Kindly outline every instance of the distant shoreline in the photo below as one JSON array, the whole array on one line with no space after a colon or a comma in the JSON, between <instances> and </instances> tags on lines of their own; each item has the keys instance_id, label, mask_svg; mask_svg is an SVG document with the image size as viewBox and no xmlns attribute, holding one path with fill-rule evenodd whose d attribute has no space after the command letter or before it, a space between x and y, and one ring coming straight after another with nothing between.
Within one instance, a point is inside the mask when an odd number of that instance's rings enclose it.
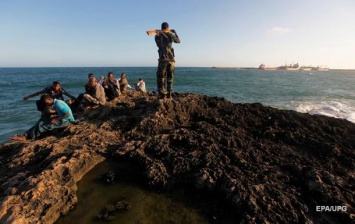
<instances>
[{"instance_id":1,"label":"distant shoreline","mask_svg":"<svg viewBox=\"0 0 355 224\"><path fill-rule=\"evenodd\" d=\"M231 69L240 70L255 69L259 69L255 67L224 67L220 66L222 67L217 66L213 66L212 69Z\"/></svg>"},{"instance_id":2,"label":"distant shoreline","mask_svg":"<svg viewBox=\"0 0 355 224\"><path fill-rule=\"evenodd\" d=\"M256 67L236 67L220 66L214 66L210 68L215 69L224 69L241 70L250 70L254 69L259 70L263 70ZM355 69L329 69L329 71L355 71ZM305 71L303 70L292 70L295 71ZM281 71L288 71L286 70L278 70ZM264 70L267 71L269 70ZM277 70L272 70L275 71Z\"/></svg>"}]
</instances>

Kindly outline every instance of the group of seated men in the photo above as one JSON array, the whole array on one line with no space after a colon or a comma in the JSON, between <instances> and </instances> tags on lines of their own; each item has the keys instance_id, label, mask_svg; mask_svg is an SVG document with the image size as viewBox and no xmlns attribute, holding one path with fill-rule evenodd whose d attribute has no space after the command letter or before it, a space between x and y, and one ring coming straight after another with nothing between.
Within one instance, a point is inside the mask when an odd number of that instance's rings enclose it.
<instances>
[{"instance_id":1,"label":"group of seated men","mask_svg":"<svg viewBox=\"0 0 355 224\"><path fill-rule=\"evenodd\" d=\"M86 109L96 107L99 105L104 105L108 101L110 101L118 97L122 94L126 94L127 90L133 88L129 84L125 73L121 73L120 79L116 79L113 72L108 72L107 78L102 76L99 82L92 73L88 74L89 81L85 86L85 93L79 96L79 101L84 105ZM146 92L146 89L144 80L140 78L136 84L136 90L142 92Z\"/></svg>"},{"instance_id":2,"label":"group of seated men","mask_svg":"<svg viewBox=\"0 0 355 224\"><path fill-rule=\"evenodd\" d=\"M121 95L126 93L127 89L131 88L129 84L125 73L122 73L119 80L115 79L113 73L109 72L106 80L98 81L95 76L91 73L88 74L89 81L85 86L85 93L81 94L76 98L63 89L58 81L54 81L52 85L45 88L38 92L25 96L22 100L27 100L32 97L41 96L40 100L36 100L37 109L42 112L42 116L37 123L22 135L15 135L9 139L13 141L24 141L31 138L33 140L42 137L55 130L67 127L70 123L74 123L76 122L73 115L72 110L64 100L63 95L68 96L73 101L72 106L79 107L86 109L94 108L100 105L105 105L107 101L113 100ZM143 92L146 92L144 80L140 79L136 85L136 90Z\"/></svg>"}]
</instances>

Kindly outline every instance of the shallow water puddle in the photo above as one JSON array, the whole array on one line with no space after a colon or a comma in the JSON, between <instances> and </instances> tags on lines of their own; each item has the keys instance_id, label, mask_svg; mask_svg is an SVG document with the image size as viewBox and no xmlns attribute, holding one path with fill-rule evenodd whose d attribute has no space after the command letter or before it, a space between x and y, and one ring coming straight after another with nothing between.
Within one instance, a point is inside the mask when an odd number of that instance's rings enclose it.
<instances>
[{"instance_id":1,"label":"shallow water puddle","mask_svg":"<svg viewBox=\"0 0 355 224\"><path fill-rule=\"evenodd\" d=\"M197 195L178 190L168 193L157 193L143 188L139 183L138 171L132 165L127 162L118 162L114 163L105 161L97 166L86 175L78 184L78 203L74 209L67 215L59 219L55 224L83 223L87 224L94 223L107 223L108 221L103 220L103 216L109 219L109 223L123 223L127 224L132 223L146 224L187 223L210 223L207 217L207 212L201 197ZM128 209L115 210L115 206L118 202L122 203L126 202L129 204ZM112 176L107 175L108 171L114 171L114 183L109 184L105 181L112 179ZM107 213L108 204L116 212Z\"/></svg>"}]
</instances>

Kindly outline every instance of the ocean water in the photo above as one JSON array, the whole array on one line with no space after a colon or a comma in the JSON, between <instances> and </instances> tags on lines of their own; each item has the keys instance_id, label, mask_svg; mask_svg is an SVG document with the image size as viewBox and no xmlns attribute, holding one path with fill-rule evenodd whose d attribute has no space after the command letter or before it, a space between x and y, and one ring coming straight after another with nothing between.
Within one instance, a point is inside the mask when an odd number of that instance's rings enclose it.
<instances>
[{"instance_id":1,"label":"ocean water","mask_svg":"<svg viewBox=\"0 0 355 224\"><path fill-rule=\"evenodd\" d=\"M174 91L194 93L222 97L236 103L253 103L258 102L264 105L282 109L294 110L304 113L319 114L348 120L355 123L355 71L332 70L323 72L311 71L265 71L254 69L243 70L231 69L219 69L188 67L178 67L175 72ZM121 72L126 72L129 82L133 87L139 78L143 78L146 82L148 91L152 91L156 86L156 67L150 67L61 67L59 68L0 68L0 143L7 142L9 137L15 134L21 134L33 125L40 118L40 112L36 111L35 101L40 97L35 97L25 101L21 100L24 96L41 90L56 80L60 82L63 88L76 97L84 91L84 85L87 81L87 74L91 72L97 77L106 76L109 71L113 71L117 78Z\"/></svg>"}]
</instances>

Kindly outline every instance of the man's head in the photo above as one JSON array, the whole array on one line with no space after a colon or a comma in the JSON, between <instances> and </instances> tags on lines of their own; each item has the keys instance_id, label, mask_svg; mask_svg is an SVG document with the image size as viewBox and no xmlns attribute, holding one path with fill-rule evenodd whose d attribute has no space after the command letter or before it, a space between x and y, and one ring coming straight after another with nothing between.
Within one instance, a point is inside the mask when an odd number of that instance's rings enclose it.
<instances>
[{"instance_id":1,"label":"man's head","mask_svg":"<svg viewBox=\"0 0 355 224\"><path fill-rule=\"evenodd\" d=\"M90 77L95 77L93 73L89 73L88 75L88 79L92 78Z\"/></svg>"},{"instance_id":2,"label":"man's head","mask_svg":"<svg viewBox=\"0 0 355 224\"><path fill-rule=\"evenodd\" d=\"M121 73L121 78L126 78L126 74L125 73Z\"/></svg>"},{"instance_id":3,"label":"man's head","mask_svg":"<svg viewBox=\"0 0 355 224\"><path fill-rule=\"evenodd\" d=\"M40 100L44 105L48 105L49 106L53 105L54 101L54 100L51 96L47 95L42 95L40 99Z\"/></svg>"},{"instance_id":4,"label":"man's head","mask_svg":"<svg viewBox=\"0 0 355 224\"><path fill-rule=\"evenodd\" d=\"M59 82L58 81L54 81L52 85L53 90L57 92L58 91L61 89L61 86Z\"/></svg>"},{"instance_id":5,"label":"man's head","mask_svg":"<svg viewBox=\"0 0 355 224\"><path fill-rule=\"evenodd\" d=\"M112 72L108 72L108 77L109 79L113 79L114 77L114 73Z\"/></svg>"},{"instance_id":6,"label":"man's head","mask_svg":"<svg viewBox=\"0 0 355 224\"><path fill-rule=\"evenodd\" d=\"M95 87L96 86L98 82L96 78L95 77L91 77L89 80L88 85L91 87Z\"/></svg>"},{"instance_id":7,"label":"man's head","mask_svg":"<svg viewBox=\"0 0 355 224\"><path fill-rule=\"evenodd\" d=\"M161 25L161 29L164 30L169 29L169 24L167 22L163 22Z\"/></svg>"}]
</instances>

